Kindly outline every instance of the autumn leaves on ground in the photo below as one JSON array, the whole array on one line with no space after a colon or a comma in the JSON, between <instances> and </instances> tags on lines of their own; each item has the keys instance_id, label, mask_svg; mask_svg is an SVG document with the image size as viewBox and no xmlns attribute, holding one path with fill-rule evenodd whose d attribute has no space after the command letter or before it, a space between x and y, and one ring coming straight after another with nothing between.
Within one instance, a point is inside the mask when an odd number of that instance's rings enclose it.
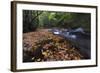
<instances>
[{"instance_id":1,"label":"autumn leaves on ground","mask_svg":"<svg viewBox=\"0 0 100 73\"><path fill-rule=\"evenodd\" d=\"M79 52L76 47L72 45L71 42L70 42L66 39L63 38L63 37L56 35L55 35L52 33L47 30L49 29L40 29L38 30L33 32L25 33L23 35L23 62L34 62L49 61L57 61L72 60L79 60L83 58L83 57Z\"/></svg>"}]
</instances>

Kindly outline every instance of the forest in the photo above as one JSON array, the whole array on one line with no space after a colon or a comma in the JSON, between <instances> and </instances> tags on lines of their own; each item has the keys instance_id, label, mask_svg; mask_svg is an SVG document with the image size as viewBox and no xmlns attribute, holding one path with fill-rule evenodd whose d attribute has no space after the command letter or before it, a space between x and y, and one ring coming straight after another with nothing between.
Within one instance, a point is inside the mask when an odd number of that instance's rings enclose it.
<instances>
[{"instance_id":1,"label":"forest","mask_svg":"<svg viewBox=\"0 0 100 73\"><path fill-rule=\"evenodd\" d=\"M91 58L90 53L91 53L90 51L91 31L91 14L89 13L83 13L65 12L44 11L30 10L23 10L23 62L33 62L50 61L55 61L72 60L89 59ZM87 43L84 43L85 42Z\"/></svg>"},{"instance_id":2,"label":"forest","mask_svg":"<svg viewBox=\"0 0 100 73\"><path fill-rule=\"evenodd\" d=\"M74 29L80 27L85 28L83 29L89 32L90 32L90 26L91 28L90 24L91 20L90 22L90 13L74 13L68 12L70 13L66 12L57 12L43 11L34 11L24 10L23 13L23 19L24 17L23 22L23 32L27 32L34 31L38 28L51 28L55 27L62 28L70 28Z\"/></svg>"}]
</instances>

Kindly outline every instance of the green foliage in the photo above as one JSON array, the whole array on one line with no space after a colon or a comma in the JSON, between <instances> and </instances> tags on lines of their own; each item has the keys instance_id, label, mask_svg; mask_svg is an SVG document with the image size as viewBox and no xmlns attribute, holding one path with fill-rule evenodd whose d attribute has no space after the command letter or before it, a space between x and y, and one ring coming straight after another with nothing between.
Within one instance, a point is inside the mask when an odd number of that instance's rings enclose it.
<instances>
[{"instance_id":1,"label":"green foliage","mask_svg":"<svg viewBox=\"0 0 100 73\"><path fill-rule=\"evenodd\" d=\"M84 29L89 31L90 33L90 26L91 28L90 22L91 22L90 18L90 14L88 13L78 13L64 12L58 12L44 11L32 11L30 10L32 12L26 13L25 12L25 11L29 11L29 10L25 10L23 14L24 16L24 20L29 22L30 19L31 21L30 22L31 24L32 22L31 27L40 28L50 28L54 27L63 28L76 28L80 27L84 28ZM28 25L30 24L26 23L28 24L25 24L26 22L23 24ZM29 17L25 17L25 13L26 15ZM31 13L33 14L30 14Z\"/></svg>"}]
</instances>

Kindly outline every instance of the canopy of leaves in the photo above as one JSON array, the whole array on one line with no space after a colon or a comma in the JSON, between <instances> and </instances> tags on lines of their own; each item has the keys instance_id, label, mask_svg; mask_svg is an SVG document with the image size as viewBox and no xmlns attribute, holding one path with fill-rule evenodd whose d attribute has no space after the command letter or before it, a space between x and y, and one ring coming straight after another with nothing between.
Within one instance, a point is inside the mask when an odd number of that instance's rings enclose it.
<instances>
[{"instance_id":1,"label":"canopy of leaves","mask_svg":"<svg viewBox=\"0 0 100 73\"><path fill-rule=\"evenodd\" d=\"M70 28L76 28L81 27L85 29L86 31L90 32L91 22L91 20L90 13L79 13L65 12L60 12L46 11L37 11L27 10L23 10L23 30L24 28L23 32L35 31L37 28L51 28L55 27L60 28L67 28L65 29Z\"/></svg>"}]
</instances>

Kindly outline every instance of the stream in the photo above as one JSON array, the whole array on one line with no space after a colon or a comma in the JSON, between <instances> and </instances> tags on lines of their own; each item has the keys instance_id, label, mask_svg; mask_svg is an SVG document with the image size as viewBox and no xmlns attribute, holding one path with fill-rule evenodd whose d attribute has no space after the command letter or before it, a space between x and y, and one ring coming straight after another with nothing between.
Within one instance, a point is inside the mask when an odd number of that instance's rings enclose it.
<instances>
[{"instance_id":1,"label":"stream","mask_svg":"<svg viewBox=\"0 0 100 73\"><path fill-rule=\"evenodd\" d=\"M91 41L91 38L90 33L84 32L84 29L82 28L76 28L78 29L70 30L66 29L62 30L56 29L52 29L50 30L53 34L61 36L67 40L69 40L73 45L74 46L78 48L80 49L78 49L81 54L86 58L84 59L90 59L91 57L91 43L90 45Z\"/></svg>"}]
</instances>

